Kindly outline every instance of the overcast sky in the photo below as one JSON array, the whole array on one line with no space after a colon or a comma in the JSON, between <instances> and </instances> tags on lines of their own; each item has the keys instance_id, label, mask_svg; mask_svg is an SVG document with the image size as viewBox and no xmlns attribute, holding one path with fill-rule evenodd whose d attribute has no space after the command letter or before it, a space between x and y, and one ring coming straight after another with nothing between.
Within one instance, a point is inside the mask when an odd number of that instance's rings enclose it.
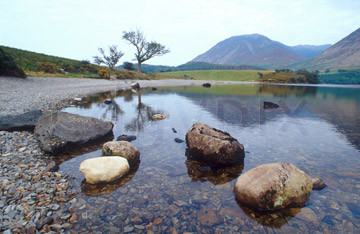
<instances>
[{"instance_id":1,"label":"overcast sky","mask_svg":"<svg viewBox=\"0 0 360 234\"><path fill-rule=\"evenodd\" d=\"M172 53L159 57L154 58L145 63L161 65L178 65L188 62L198 55L205 52L217 43L231 36L258 33L287 45L309 44L314 45L335 43L360 27L360 0L176 0L129 0L125 1L117 0L0 0L0 45L8 46L52 55L80 60L87 59L93 61L92 57L98 54L97 48L112 45L118 45L121 51L126 52L120 63L134 59L134 48L122 39L122 32L139 28L144 32L148 40L154 40L168 47Z\"/></svg>"}]
</instances>

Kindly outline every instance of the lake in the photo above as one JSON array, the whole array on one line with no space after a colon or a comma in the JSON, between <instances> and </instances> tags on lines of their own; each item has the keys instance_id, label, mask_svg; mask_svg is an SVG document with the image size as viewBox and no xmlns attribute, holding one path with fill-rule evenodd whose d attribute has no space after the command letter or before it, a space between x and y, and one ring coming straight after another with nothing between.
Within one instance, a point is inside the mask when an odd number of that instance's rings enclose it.
<instances>
[{"instance_id":1,"label":"lake","mask_svg":"<svg viewBox=\"0 0 360 234\"><path fill-rule=\"evenodd\" d=\"M76 106L68 107L64 111L114 122L114 139L123 134L134 135L138 138L131 143L141 151L140 164L121 180L107 185L90 185L84 182L84 177L78 170L80 163L86 159L101 156L101 145L89 147L57 159L61 163L59 172L74 175L73 181L75 188L79 193L75 200L67 205L79 217L78 222L73 224L70 229L82 233L226 233L360 233L360 87L322 86L300 86L245 84L243 85L213 85L210 89L199 86L177 87L160 87L155 91L150 88L135 93L130 90L122 90L94 95L86 98ZM311 176L322 178L327 185L325 189L312 192L306 207L287 209L272 213L261 213L242 206L236 200L233 191L236 179L240 174L262 164L282 161L292 163ZM185 153L187 144L174 142L175 137L185 141L185 134L195 122L204 123L227 132L244 145L246 151L244 165L240 167L214 170L198 162L187 160ZM264 100L279 104L278 109L263 109ZM158 112L166 115L166 119L155 121L150 117ZM105 104L104 100L111 100L111 104Z\"/></svg>"}]
</instances>

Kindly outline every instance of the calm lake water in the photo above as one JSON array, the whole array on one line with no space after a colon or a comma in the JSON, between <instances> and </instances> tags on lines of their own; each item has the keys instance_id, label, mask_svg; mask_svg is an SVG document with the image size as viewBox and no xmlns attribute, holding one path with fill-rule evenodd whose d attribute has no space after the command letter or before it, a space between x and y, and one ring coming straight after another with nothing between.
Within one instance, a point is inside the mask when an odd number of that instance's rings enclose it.
<instances>
[{"instance_id":1,"label":"calm lake water","mask_svg":"<svg viewBox=\"0 0 360 234\"><path fill-rule=\"evenodd\" d=\"M124 90L91 96L77 106L67 108L63 111L115 122L114 139L123 134L136 135L137 139L131 143L141 151L141 163L123 179L115 183L101 186L90 186L83 181L84 177L78 170L80 163L87 158L101 157L101 150L97 145L74 154L61 164L60 172L74 175L74 185L79 193L75 202L68 205L80 218L70 229L83 233L185 233L244 233L360 233L360 88L264 85L250 84L252 85L215 85L208 89L199 86L181 87L164 87L157 90L146 89L136 93ZM321 191L313 191L306 207L289 209L274 213L264 214L243 207L236 202L233 190L237 176L259 165L281 161L286 161L294 164L312 177L322 178L328 186ZM233 168L214 171L203 165L185 158L186 143L175 143L174 138L185 139L185 134L195 122L201 122L222 130L226 131L244 145L246 154L243 167ZM276 109L263 109L263 101L276 102L280 107ZM153 122L151 116L157 113L166 113L167 119ZM111 100L112 104L104 104L104 100Z\"/></svg>"}]
</instances>

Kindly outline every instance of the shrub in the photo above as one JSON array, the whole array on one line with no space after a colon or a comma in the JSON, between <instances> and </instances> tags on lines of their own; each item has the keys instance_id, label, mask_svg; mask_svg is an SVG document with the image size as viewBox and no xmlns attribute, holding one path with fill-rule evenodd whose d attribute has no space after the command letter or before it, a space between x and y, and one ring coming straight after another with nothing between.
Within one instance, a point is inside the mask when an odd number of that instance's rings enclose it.
<instances>
[{"instance_id":1,"label":"shrub","mask_svg":"<svg viewBox=\"0 0 360 234\"><path fill-rule=\"evenodd\" d=\"M60 69L53 63L47 62L39 62L38 64L38 68L39 70L44 72L47 73L54 73Z\"/></svg>"},{"instance_id":2,"label":"shrub","mask_svg":"<svg viewBox=\"0 0 360 234\"><path fill-rule=\"evenodd\" d=\"M26 75L23 70L19 68L12 57L6 52L2 49L0 47L0 76L4 75L5 76L11 76L15 77L26 78Z\"/></svg>"},{"instance_id":3,"label":"shrub","mask_svg":"<svg viewBox=\"0 0 360 234\"><path fill-rule=\"evenodd\" d=\"M67 72L74 72L75 70L75 68L71 65L67 65L64 70Z\"/></svg>"},{"instance_id":4,"label":"shrub","mask_svg":"<svg viewBox=\"0 0 360 234\"><path fill-rule=\"evenodd\" d=\"M296 83L296 78L295 77L291 77L290 79L291 83Z\"/></svg>"},{"instance_id":5,"label":"shrub","mask_svg":"<svg viewBox=\"0 0 360 234\"><path fill-rule=\"evenodd\" d=\"M98 75L102 78L104 79L108 79L110 76L109 72L107 70L103 69L102 69L98 71Z\"/></svg>"}]
</instances>

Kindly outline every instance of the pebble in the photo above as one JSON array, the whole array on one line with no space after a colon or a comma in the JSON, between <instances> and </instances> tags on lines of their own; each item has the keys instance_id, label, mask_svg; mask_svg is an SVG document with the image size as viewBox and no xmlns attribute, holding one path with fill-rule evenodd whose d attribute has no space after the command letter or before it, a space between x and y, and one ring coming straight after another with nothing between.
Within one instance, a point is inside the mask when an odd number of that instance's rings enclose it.
<instances>
[{"instance_id":1,"label":"pebble","mask_svg":"<svg viewBox=\"0 0 360 234\"><path fill-rule=\"evenodd\" d=\"M62 208L70 198L70 194L76 193L72 190L72 185L67 175L55 174L45 171L47 164L50 160L49 156L43 153L39 147L36 139L32 133L24 131L20 132L16 131L12 132L0 131L1 152L0 171L0 200L0 232L20 233L24 232L31 233L36 233L36 229L41 230L43 226L52 223L54 218L60 224L51 228L55 231L61 230L61 225L67 221L61 220L60 216L48 217L52 215L50 210L62 213L66 213ZM22 147L15 148L16 145Z\"/></svg>"}]
</instances>

